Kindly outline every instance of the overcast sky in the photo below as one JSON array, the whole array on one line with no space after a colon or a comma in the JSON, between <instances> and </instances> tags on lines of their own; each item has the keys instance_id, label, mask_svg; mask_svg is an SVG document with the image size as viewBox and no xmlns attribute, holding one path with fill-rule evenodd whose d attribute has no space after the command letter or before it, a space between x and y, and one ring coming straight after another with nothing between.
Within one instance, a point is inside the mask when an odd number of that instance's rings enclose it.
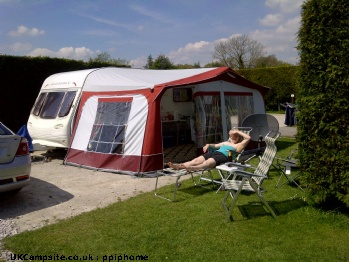
<instances>
[{"instance_id":1,"label":"overcast sky","mask_svg":"<svg viewBox=\"0 0 349 262\"><path fill-rule=\"evenodd\" d=\"M294 64L298 63L297 44L297 34L300 23L300 11L303 0L0 0L0 54L23 56L44 56L86 60L106 51L113 58L127 59L134 68L142 68L146 63L147 56L151 54L154 59L161 54L167 56L175 64L193 64L199 62L201 66L211 62L215 43L239 34L245 34L264 45L268 56L274 54L278 59Z\"/></svg>"}]
</instances>

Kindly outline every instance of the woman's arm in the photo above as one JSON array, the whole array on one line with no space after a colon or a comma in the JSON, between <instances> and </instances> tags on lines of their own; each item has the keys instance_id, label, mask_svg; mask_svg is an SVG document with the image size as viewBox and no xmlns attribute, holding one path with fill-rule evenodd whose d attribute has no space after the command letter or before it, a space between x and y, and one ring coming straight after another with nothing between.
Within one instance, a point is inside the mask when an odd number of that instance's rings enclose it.
<instances>
[{"instance_id":1,"label":"woman's arm","mask_svg":"<svg viewBox=\"0 0 349 262\"><path fill-rule=\"evenodd\" d=\"M236 130L232 130L228 133L235 134L233 133L239 134L242 138L243 136L243 140L239 143L237 143L235 147L237 152L240 153L247 145L250 142L251 138L248 134L247 134L241 131L234 129Z\"/></svg>"},{"instance_id":2,"label":"woman's arm","mask_svg":"<svg viewBox=\"0 0 349 262\"><path fill-rule=\"evenodd\" d=\"M229 131L229 135L234 135L232 134L236 133L243 137L245 139L243 140L248 140L248 142L249 142L251 138L248 134L237 129L233 129Z\"/></svg>"},{"instance_id":3,"label":"woman's arm","mask_svg":"<svg viewBox=\"0 0 349 262\"><path fill-rule=\"evenodd\" d=\"M209 152L207 151L211 148L212 149L219 149L223 143L219 143L217 144L207 144L203 147L203 151L204 153Z\"/></svg>"}]
</instances>

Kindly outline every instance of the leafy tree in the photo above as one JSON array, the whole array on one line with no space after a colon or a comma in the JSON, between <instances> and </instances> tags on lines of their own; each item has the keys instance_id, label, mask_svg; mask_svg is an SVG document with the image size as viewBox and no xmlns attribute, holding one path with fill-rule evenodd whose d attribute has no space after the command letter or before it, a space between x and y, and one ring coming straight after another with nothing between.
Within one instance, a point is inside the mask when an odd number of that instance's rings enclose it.
<instances>
[{"instance_id":1,"label":"leafy tree","mask_svg":"<svg viewBox=\"0 0 349 262\"><path fill-rule=\"evenodd\" d=\"M190 69L197 68L193 65L189 64L178 64L174 65L174 68L177 69Z\"/></svg>"},{"instance_id":2,"label":"leafy tree","mask_svg":"<svg viewBox=\"0 0 349 262\"><path fill-rule=\"evenodd\" d=\"M348 28L349 20L349 0L308 0L302 4L302 20L298 35L299 42L298 48L300 56L299 89L298 102L299 106L298 127L299 155L303 176L310 192L316 201L322 203L328 203L334 200L349 207L349 85L349 76L348 72L349 58L349 32Z\"/></svg>"},{"instance_id":3,"label":"leafy tree","mask_svg":"<svg viewBox=\"0 0 349 262\"><path fill-rule=\"evenodd\" d=\"M206 68L220 67L224 66L226 66L221 63L217 61L213 61L209 63L204 66Z\"/></svg>"},{"instance_id":4,"label":"leafy tree","mask_svg":"<svg viewBox=\"0 0 349 262\"><path fill-rule=\"evenodd\" d=\"M228 66L234 69L243 69L252 68L256 67L257 60L265 55L264 46L260 43L246 35L237 35L239 36L234 36L225 41L222 41L217 44L215 44L213 56L213 59L217 59L222 65Z\"/></svg>"},{"instance_id":5,"label":"leafy tree","mask_svg":"<svg viewBox=\"0 0 349 262\"><path fill-rule=\"evenodd\" d=\"M101 52L103 53L97 54L98 55L94 58L90 58L89 61L92 62L97 62L99 63L108 62L112 59L109 53L105 52Z\"/></svg>"},{"instance_id":6,"label":"leafy tree","mask_svg":"<svg viewBox=\"0 0 349 262\"><path fill-rule=\"evenodd\" d=\"M99 54L94 58L90 58L88 62L90 64L107 64L112 66L121 67L125 67L125 66L129 67L130 62L124 59L113 59L110 54L106 52L103 52Z\"/></svg>"},{"instance_id":7,"label":"leafy tree","mask_svg":"<svg viewBox=\"0 0 349 262\"><path fill-rule=\"evenodd\" d=\"M153 66L154 62L151 53L147 58L147 63L144 67L144 68L149 69L151 69Z\"/></svg>"},{"instance_id":8,"label":"leafy tree","mask_svg":"<svg viewBox=\"0 0 349 262\"><path fill-rule=\"evenodd\" d=\"M173 69L174 67L173 63L171 62L169 58L162 54L160 54L155 60L151 68L152 69Z\"/></svg>"},{"instance_id":9,"label":"leafy tree","mask_svg":"<svg viewBox=\"0 0 349 262\"><path fill-rule=\"evenodd\" d=\"M192 64L194 65L188 64L177 64L173 66L177 69L190 69L197 68L201 68L200 63L198 62L196 63Z\"/></svg>"},{"instance_id":10,"label":"leafy tree","mask_svg":"<svg viewBox=\"0 0 349 262\"><path fill-rule=\"evenodd\" d=\"M194 63L194 68L201 68L200 63L201 62L196 62L198 63Z\"/></svg>"}]
</instances>

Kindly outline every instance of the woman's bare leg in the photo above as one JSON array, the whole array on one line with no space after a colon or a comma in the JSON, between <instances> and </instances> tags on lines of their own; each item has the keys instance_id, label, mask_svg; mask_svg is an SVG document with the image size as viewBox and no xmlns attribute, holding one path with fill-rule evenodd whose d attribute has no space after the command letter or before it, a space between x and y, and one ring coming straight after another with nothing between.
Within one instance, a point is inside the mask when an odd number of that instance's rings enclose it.
<instances>
[{"instance_id":1,"label":"woman's bare leg","mask_svg":"<svg viewBox=\"0 0 349 262\"><path fill-rule=\"evenodd\" d=\"M216 166L216 162L213 158L209 158L200 164L196 165L186 166L187 171L192 171L204 169L213 168Z\"/></svg>"},{"instance_id":2,"label":"woman's bare leg","mask_svg":"<svg viewBox=\"0 0 349 262\"><path fill-rule=\"evenodd\" d=\"M186 168L190 166L196 166L201 164L205 162L205 158L203 156L199 156L199 157L193 159L193 160L186 162L180 165L183 165L185 169Z\"/></svg>"},{"instance_id":3,"label":"woman's bare leg","mask_svg":"<svg viewBox=\"0 0 349 262\"><path fill-rule=\"evenodd\" d=\"M206 159L202 156L200 156L198 157L193 159L193 160L185 162L186 163L178 164L170 162L168 162L169 167L170 167L176 170L183 169L185 169L190 166L194 166L202 164L205 160Z\"/></svg>"},{"instance_id":4,"label":"woman's bare leg","mask_svg":"<svg viewBox=\"0 0 349 262\"><path fill-rule=\"evenodd\" d=\"M185 169L186 167L182 164L180 164L169 162L167 163L169 167L175 170Z\"/></svg>"}]
</instances>

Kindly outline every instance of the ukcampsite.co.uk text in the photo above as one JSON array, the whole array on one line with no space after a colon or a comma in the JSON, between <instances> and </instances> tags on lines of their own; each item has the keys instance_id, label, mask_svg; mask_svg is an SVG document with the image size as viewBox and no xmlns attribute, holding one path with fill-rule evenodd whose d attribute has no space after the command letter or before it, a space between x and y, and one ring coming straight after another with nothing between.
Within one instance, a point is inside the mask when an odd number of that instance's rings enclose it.
<instances>
[{"instance_id":1,"label":"ukcampsite.co.uk text","mask_svg":"<svg viewBox=\"0 0 349 262\"><path fill-rule=\"evenodd\" d=\"M72 261L76 260L81 261L109 261L146 261L149 259L147 255L116 255L118 254L111 255L95 256L88 254L90 255L84 255L80 256L76 255L69 256L56 254L52 255L41 255L19 254L11 254L11 260L20 260L24 261L28 260L35 261L60 261L58 260L65 261Z\"/></svg>"}]
</instances>

